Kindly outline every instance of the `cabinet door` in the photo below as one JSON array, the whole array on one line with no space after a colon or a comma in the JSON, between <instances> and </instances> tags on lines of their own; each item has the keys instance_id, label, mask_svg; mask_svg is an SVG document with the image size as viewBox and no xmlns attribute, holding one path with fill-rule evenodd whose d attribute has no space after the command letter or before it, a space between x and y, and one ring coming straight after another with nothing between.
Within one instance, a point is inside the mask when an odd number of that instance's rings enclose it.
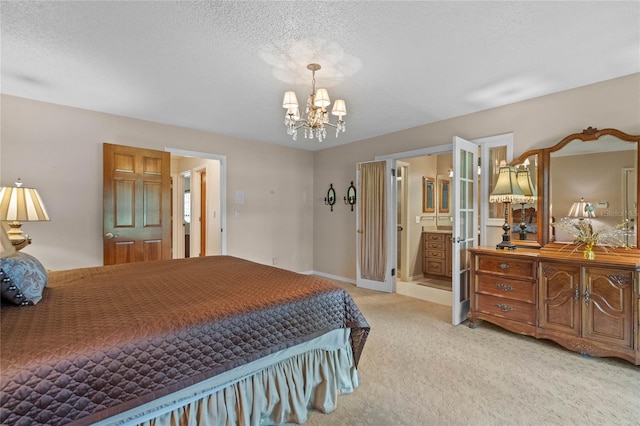
<instances>
[{"instance_id":1,"label":"cabinet door","mask_svg":"<svg viewBox=\"0 0 640 426\"><path fill-rule=\"evenodd\" d=\"M576 336L580 336L581 322L581 316L580 267L568 264L543 263L540 268L539 327Z\"/></svg>"},{"instance_id":2,"label":"cabinet door","mask_svg":"<svg viewBox=\"0 0 640 426\"><path fill-rule=\"evenodd\" d=\"M632 334L633 328L632 315L633 272L617 269L595 268L585 267L585 282L584 297L583 337L607 343L628 347L632 347Z\"/></svg>"}]
</instances>

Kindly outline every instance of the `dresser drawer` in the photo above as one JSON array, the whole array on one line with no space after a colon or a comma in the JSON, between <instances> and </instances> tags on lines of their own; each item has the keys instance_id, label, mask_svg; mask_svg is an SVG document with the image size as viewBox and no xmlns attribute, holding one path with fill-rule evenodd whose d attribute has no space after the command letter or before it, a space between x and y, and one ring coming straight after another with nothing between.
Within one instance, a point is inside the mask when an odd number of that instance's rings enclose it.
<instances>
[{"instance_id":1,"label":"dresser drawer","mask_svg":"<svg viewBox=\"0 0 640 426\"><path fill-rule=\"evenodd\" d=\"M428 242L444 242L445 240L445 234L439 233L425 233L425 241Z\"/></svg>"},{"instance_id":2,"label":"dresser drawer","mask_svg":"<svg viewBox=\"0 0 640 426\"><path fill-rule=\"evenodd\" d=\"M479 293L487 294L525 302L534 303L535 301L536 286L534 281L530 281L514 280L493 275L476 274L476 286L475 291Z\"/></svg>"},{"instance_id":3,"label":"dresser drawer","mask_svg":"<svg viewBox=\"0 0 640 426\"><path fill-rule=\"evenodd\" d=\"M476 294L475 301L475 311L484 313L503 318L522 322L535 325L535 305L529 303L508 299L480 294Z\"/></svg>"},{"instance_id":4,"label":"dresser drawer","mask_svg":"<svg viewBox=\"0 0 640 426\"><path fill-rule=\"evenodd\" d=\"M444 242L432 241L427 241L426 244L427 251L428 250L434 249L439 250L443 250L445 249L445 245Z\"/></svg>"},{"instance_id":5,"label":"dresser drawer","mask_svg":"<svg viewBox=\"0 0 640 426\"><path fill-rule=\"evenodd\" d=\"M532 260L508 259L491 256L477 256L477 271L498 274L527 279L534 280L536 276L535 262Z\"/></svg>"},{"instance_id":6,"label":"dresser drawer","mask_svg":"<svg viewBox=\"0 0 640 426\"><path fill-rule=\"evenodd\" d=\"M428 250L427 253L427 257L429 260L434 259L443 259L445 258L445 254L444 250Z\"/></svg>"},{"instance_id":7,"label":"dresser drawer","mask_svg":"<svg viewBox=\"0 0 640 426\"><path fill-rule=\"evenodd\" d=\"M438 260L429 258L425 260L426 262L426 272L430 274L444 275L445 273L445 264L444 259L440 260Z\"/></svg>"}]
</instances>

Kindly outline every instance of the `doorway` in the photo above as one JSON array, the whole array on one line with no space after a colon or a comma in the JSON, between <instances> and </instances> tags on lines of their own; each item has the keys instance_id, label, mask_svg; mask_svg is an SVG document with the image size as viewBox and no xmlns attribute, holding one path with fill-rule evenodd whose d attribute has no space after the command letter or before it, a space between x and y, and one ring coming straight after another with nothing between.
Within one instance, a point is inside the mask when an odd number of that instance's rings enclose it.
<instances>
[{"instance_id":1,"label":"doorway","mask_svg":"<svg viewBox=\"0 0 640 426\"><path fill-rule=\"evenodd\" d=\"M504 148L506 161L511 161L513 152L513 134L509 133L467 141L456 137L451 144L437 146L381 156L377 156L376 160L394 160L394 167L398 167L397 161L409 162L409 173L403 176L403 181L408 187L407 207L409 216L408 227L426 221L428 228L451 227L450 239L447 243L451 253L451 262L442 267L451 272L452 282L452 291L416 285L409 287L402 285L412 272L418 278L421 271L414 266L402 275L403 280L398 280L397 292L436 303L452 306L452 323L457 324L465 317L463 304L467 301L466 296L469 283L467 281L469 260L467 248L476 244L479 238L484 246L488 234L492 235L501 225L490 213L487 202L477 202L489 193L489 165L487 161L480 163L479 158L492 158L489 151ZM435 215L423 214L422 205L423 192L422 187L424 177L411 172L413 159L427 159L447 154L451 156L450 167L435 166L436 175L433 179L436 192L449 195L453 198L446 204L447 210L451 205L451 214L447 221L446 215L440 219ZM423 240L409 237L409 250L399 253L401 259L410 258L413 265L423 265L422 253ZM393 249L396 256L395 238L387 247L387 251ZM465 192L464 200L458 197L461 191ZM395 186L394 191L402 190L401 186ZM424 225L420 224L420 235ZM436 203L441 202L436 195ZM465 204L473 198L473 203ZM438 180L442 181L442 189ZM469 149L468 144L474 147Z\"/></svg>"},{"instance_id":2,"label":"doorway","mask_svg":"<svg viewBox=\"0 0 640 426\"><path fill-rule=\"evenodd\" d=\"M398 159L396 163L397 172L398 208L398 233L397 256L399 272L397 276L397 293L450 306L451 304L451 275L444 268L436 273L427 274L425 262L424 232L438 230L443 238L450 234L443 233L452 228L452 223L450 210L445 214L436 209L425 209L423 197L424 179L428 178L435 183L438 176L448 178L449 171L453 169L452 153L443 153ZM435 252L436 256L445 254L444 248L449 242L441 241L442 253ZM446 264L443 258L442 265ZM439 257L435 262L440 262Z\"/></svg>"},{"instance_id":3,"label":"doorway","mask_svg":"<svg viewBox=\"0 0 640 426\"><path fill-rule=\"evenodd\" d=\"M213 154L171 149L166 149L171 155L171 172L173 184L172 199L172 258L195 257L226 254L226 237L224 233L226 226L226 157Z\"/></svg>"}]
</instances>

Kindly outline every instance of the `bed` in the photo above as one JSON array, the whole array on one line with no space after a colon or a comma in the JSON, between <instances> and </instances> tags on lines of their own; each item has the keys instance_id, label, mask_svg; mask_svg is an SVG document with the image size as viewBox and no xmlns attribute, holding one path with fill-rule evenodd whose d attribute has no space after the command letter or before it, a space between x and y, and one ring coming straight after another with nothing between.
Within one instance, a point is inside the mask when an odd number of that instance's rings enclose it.
<instances>
[{"instance_id":1,"label":"bed","mask_svg":"<svg viewBox=\"0 0 640 426\"><path fill-rule=\"evenodd\" d=\"M325 278L299 274L230 256L201 257L50 272L41 299L33 306L17 306L3 301L0 319L2 349L0 355L0 423L13 425L162 424L219 424L304 423L308 410L333 411L337 394L351 392L358 384L357 366L370 329L363 315L346 291Z\"/></svg>"}]
</instances>

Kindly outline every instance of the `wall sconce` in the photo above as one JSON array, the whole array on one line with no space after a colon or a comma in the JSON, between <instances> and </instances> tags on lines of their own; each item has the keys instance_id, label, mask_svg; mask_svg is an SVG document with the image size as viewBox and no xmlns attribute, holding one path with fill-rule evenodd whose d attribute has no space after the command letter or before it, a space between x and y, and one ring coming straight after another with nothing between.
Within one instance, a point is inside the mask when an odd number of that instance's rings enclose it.
<instances>
[{"instance_id":1,"label":"wall sconce","mask_svg":"<svg viewBox=\"0 0 640 426\"><path fill-rule=\"evenodd\" d=\"M330 205L331 209L332 212L333 210L333 205L335 204L336 200L336 193L331 183L327 195L324 200L325 201L325 205Z\"/></svg>"},{"instance_id":2,"label":"wall sconce","mask_svg":"<svg viewBox=\"0 0 640 426\"><path fill-rule=\"evenodd\" d=\"M352 180L347 192L347 196L344 197L344 201L346 205L347 204L351 206L351 211L353 211L353 207L356 202L356 189L354 185Z\"/></svg>"}]
</instances>

